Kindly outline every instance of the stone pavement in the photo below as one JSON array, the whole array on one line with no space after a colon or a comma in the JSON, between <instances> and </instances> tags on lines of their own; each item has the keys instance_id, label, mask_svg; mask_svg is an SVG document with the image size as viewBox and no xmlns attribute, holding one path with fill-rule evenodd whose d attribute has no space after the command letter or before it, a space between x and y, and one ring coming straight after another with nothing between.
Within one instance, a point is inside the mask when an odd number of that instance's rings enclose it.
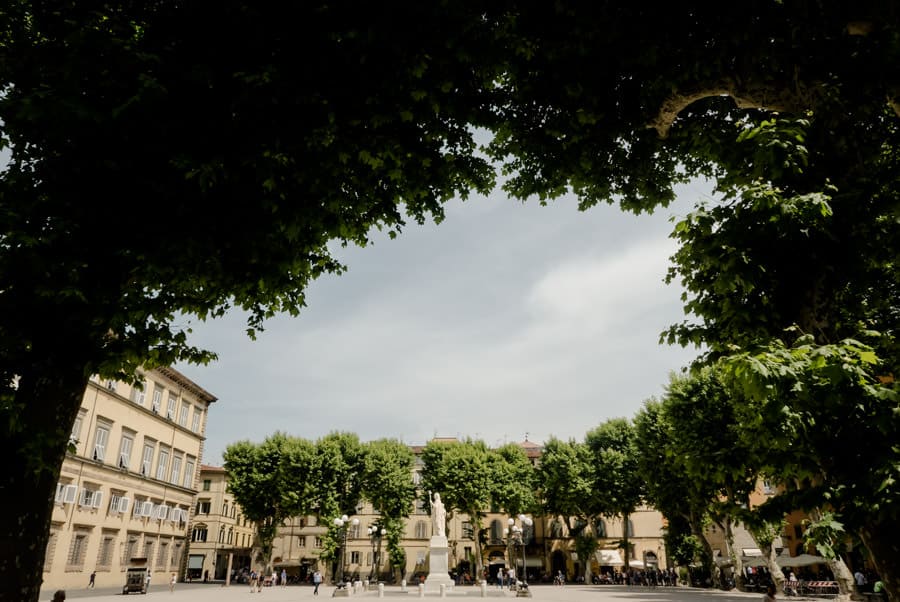
<instances>
[{"instance_id":1,"label":"stone pavement","mask_svg":"<svg viewBox=\"0 0 900 602\"><path fill-rule=\"evenodd\" d=\"M545 602L761 602L763 595L758 593L722 592L717 590L680 587L643 587L576 585L557 586L549 585L531 586L532 600ZM334 586L321 586L319 596L313 596L313 587L305 585L263 588L262 592L251 593L248 585L233 585L226 588L220 584L179 583L171 594L167 585L152 585L147 595L129 594L139 602L228 602L234 600L248 600L252 602L314 602L331 602ZM112 595L121 598L121 587L90 590L84 589L67 590L67 600L79 600L83 602L109 602ZM475 602L480 596L480 589L472 586L459 586L446 598L467 598L466 602ZM404 598L411 602L418 599L418 589L411 587L403 594L398 586L387 586L385 590L385 598ZM516 598L513 592L499 590L495 587L488 587L487 593L491 602L498 602L497 598ZM378 602L377 592L363 592L349 597L360 602ZM52 590L42 590L40 601L49 601L52 597ZM440 599L437 594L428 592L424 598L436 602Z\"/></svg>"}]
</instances>

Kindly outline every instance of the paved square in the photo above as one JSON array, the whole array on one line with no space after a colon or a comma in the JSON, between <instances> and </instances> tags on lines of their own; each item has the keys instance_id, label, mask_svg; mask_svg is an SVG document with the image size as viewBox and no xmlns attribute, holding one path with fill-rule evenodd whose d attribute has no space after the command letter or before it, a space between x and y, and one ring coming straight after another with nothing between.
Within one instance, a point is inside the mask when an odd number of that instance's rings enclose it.
<instances>
[{"instance_id":1,"label":"paved square","mask_svg":"<svg viewBox=\"0 0 900 602\"><path fill-rule=\"evenodd\" d=\"M763 594L680 587L645 587L568 585L560 587L549 585L536 585L531 588L534 602L738 602L761 601ZM138 602L154 600L172 602L226 602L234 600L267 602L332 601L333 586L322 586L318 596L313 596L313 588L307 585L264 588L262 592L251 593L248 585L233 585L226 588L219 584L197 584L179 583L170 594L167 585L153 584L147 595L131 594L128 596ZM83 602L109 601L112 596L124 601L119 588L67 590L67 600L79 600ZM403 593L398 586L387 586L385 590L385 600L403 599L412 602L420 599L415 588L409 588L407 593ZM465 598L466 602L474 602L480 598L480 589L472 586L459 586L447 598L451 600ZM486 601L498 602L498 598L516 599L513 593L488 586ZM363 592L350 597L361 602L378 602L377 592ZM53 591L42 590L40 601L51 600ZM440 601L438 594L427 593L423 600Z\"/></svg>"}]
</instances>

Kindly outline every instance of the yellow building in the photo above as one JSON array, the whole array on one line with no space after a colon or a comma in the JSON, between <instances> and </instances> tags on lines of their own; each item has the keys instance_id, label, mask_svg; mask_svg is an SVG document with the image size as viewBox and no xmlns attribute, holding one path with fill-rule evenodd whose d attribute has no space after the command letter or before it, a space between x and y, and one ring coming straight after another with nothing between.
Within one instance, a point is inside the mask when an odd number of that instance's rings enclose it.
<instances>
[{"instance_id":1,"label":"yellow building","mask_svg":"<svg viewBox=\"0 0 900 602\"><path fill-rule=\"evenodd\" d=\"M575 551L574 543L563 523L552 517L528 516L533 524L524 526L525 545L510 546L506 531L510 517L504 514L488 512L482 519L482 565L492 580L499 568L515 566L521 575L523 565L527 568L529 581L540 582L562 569L570 579L585 573ZM281 528L274 543L273 562L276 568L284 567L291 574L305 580L316 568L331 576L331 567L319 562L322 536L327 530L327 524L317 524L315 517L297 517ZM376 573L381 580L389 577L388 555L384 546L378 555L378 533L371 534L379 518L370 505L363 502L350 519L344 563L345 577L367 579ZM630 518L629 540L633 568L666 568L663 544L663 516L653 508L641 507ZM404 537L401 543L407 557L402 577L413 584L428 574L428 553L432 531L432 522L421 499L417 501L405 523ZM448 524L449 564L452 573L474 576L476 565L475 529L468 515L454 514ZM600 539L600 548L614 553L590 559L592 572L597 573L604 567L608 570L624 557L613 543L622 538L622 522L619 518L600 521L606 535ZM521 445L534 465L538 465L542 449L540 445L525 440ZM417 484L422 466L418 461L410 478ZM418 458L423 447L413 446L412 450ZM521 521L513 517L516 526L522 527ZM373 566L377 555L379 567Z\"/></svg>"},{"instance_id":2,"label":"yellow building","mask_svg":"<svg viewBox=\"0 0 900 602\"><path fill-rule=\"evenodd\" d=\"M151 584L167 583L171 573L180 571L186 546L186 531L194 505L209 407L217 398L172 368L162 368L140 373L144 388L91 377L71 436L75 450L64 459L57 489L44 567L44 589L87 587L91 573L96 572L96 587L122 586L126 568L133 563L145 563L153 573Z\"/></svg>"},{"instance_id":3,"label":"yellow building","mask_svg":"<svg viewBox=\"0 0 900 602\"><path fill-rule=\"evenodd\" d=\"M193 580L223 580L232 575L237 575L245 568L250 568L252 546L255 535L255 525L246 518L228 489L227 473L224 468L203 465L200 472L200 485L195 506L195 513L191 524L190 551L187 565L188 577Z\"/></svg>"}]
</instances>

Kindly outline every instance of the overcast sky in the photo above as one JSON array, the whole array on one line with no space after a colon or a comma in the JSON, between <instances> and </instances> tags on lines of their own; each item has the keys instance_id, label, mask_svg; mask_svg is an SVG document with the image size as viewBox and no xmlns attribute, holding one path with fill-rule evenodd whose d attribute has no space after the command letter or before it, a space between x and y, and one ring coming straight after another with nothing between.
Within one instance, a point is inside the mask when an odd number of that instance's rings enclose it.
<instances>
[{"instance_id":1,"label":"overcast sky","mask_svg":"<svg viewBox=\"0 0 900 602\"><path fill-rule=\"evenodd\" d=\"M698 183L678 188L678 202L651 215L634 216L604 205L580 214L573 198L561 199L548 207L506 199L502 193L447 204L447 219L439 226L410 224L395 241L378 234L370 247L340 249L339 256L350 268L344 275L321 278L308 289L308 306L297 319L284 316L271 320L255 342L246 337L243 315L235 313L217 321L196 325L190 342L218 352L220 360L206 367L179 365L178 369L220 399L210 409L204 463L219 464L226 445L243 438L258 442L277 430L314 440L335 430L356 432L364 441L388 436L419 445L436 436L474 437L493 445L526 439L540 443L552 436L577 439L609 417L632 417L646 399L661 394L671 372L689 364L698 351L659 345L660 331L683 318L679 287L662 282L674 248L669 217L685 215L699 198L709 198L709 185Z\"/></svg>"}]
</instances>

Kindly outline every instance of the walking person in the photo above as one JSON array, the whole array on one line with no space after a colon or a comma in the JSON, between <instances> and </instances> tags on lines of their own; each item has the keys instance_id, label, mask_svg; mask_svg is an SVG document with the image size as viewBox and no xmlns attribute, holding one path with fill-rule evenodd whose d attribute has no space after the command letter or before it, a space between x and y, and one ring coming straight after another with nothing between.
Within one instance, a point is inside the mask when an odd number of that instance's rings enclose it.
<instances>
[{"instance_id":1,"label":"walking person","mask_svg":"<svg viewBox=\"0 0 900 602\"><path fill-rule=\"evenodd\" d=\"M95 587L96 571L95 569L90 575L88 588L92 589Z\"/></svg>"},{"instance_id":2,"label":"walking person","mask_svg":"<svg viewBox=\"0 0 900 602\"><path fill-rule=\"evenodd\" d=\"M314 590L313 594L318 596L318 590L320 585L322 581L322 573L317 569L313 575Z\"/></svg>"},{"instance_id":3,"label":"walking person","mask_svg":"<svg viewBox=\"0 0 900 602\"><path fill-rule=\"evenodd\" d=\"M763 598L763 602L775 602L776 589L774 584L770 583L767 587L766 593Z\"/></svg>"},{"instance_id":4,"label":"walking person","mask_svg":"<svg viewBox=\"0 0 900 602\"><path fill-rule=\"evenodd\" d=\"M176 582L176 573L172 572L169 585L170 587L170 593L174 593L174 589Z\"/></svg>"},{"instance_id":5,"label":"walking person","mask_svg":"<svg viewBox=\"0 0 900 602\"><path fill-rule=\"evenodd\" d=\"M286 586L287 582L287 576L286 569L283 568L280 577L280 583L282 587Z\"/></svg>"}]
</instances>

